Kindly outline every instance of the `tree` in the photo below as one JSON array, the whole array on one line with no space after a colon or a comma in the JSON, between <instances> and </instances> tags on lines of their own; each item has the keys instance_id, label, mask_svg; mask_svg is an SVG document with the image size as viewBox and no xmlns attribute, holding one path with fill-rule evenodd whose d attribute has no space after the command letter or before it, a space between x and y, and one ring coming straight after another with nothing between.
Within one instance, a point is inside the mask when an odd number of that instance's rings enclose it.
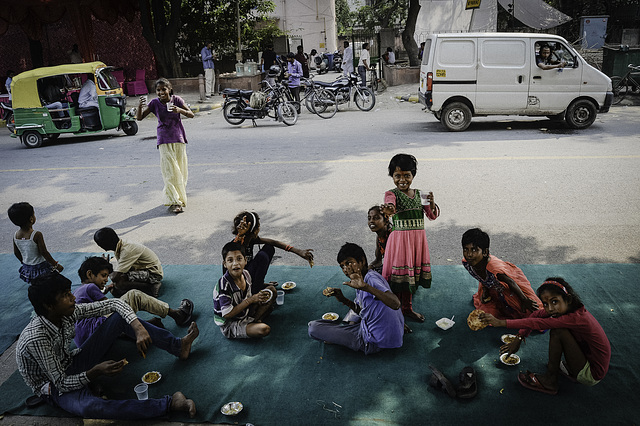
<instances>
[{"instance_id":1,"label":"tree","mask_svg":"<svg viewBox=\"0 0 640 426\"><path fill-rule=\"evenodd\" d=\"M402 33L402 41L410 61L410 66L415 66L420 65L420 61L418 57L418 47L414 37L417 19L420 8L419 0L409 0L409 6L407 14L407 18L405 24L405 28Z\"/></svg>"},{"instance_id":2,"label":"tree","mask_svg":"<svg viewBox=\"0 0 640 426\"><path fill-rule=\"evenodd\" d=\"M182 77L182 72L178 55L176 49L176 42L180 27L180 23L182 0L139 0L141 16L142 31L143 35L149 44L155 55L159 74L168 77Z\"/></svg>"},{"instance_id":3,"label":"tree","mask_svg":"<svg viewBox=\"0 0 640 426\"><path fill-rule=\"evenodd\" d=\"M355 18L355 14L351 12L349 5L347 0L335 0L336 19L337 29L337 35L349 35L352 27L353 27Z\"/></svg>"}]
</instances>

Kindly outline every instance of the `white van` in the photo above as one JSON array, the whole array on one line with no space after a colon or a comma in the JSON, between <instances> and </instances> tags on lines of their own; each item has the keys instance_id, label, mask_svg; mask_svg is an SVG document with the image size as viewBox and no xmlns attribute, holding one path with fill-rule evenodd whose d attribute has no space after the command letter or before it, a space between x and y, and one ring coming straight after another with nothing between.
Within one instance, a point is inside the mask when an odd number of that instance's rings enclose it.
<instances>
[{"instance_id":1,"label":"white van","mask_svg":"<svg viewBox=\"0 0 640 426\"><path fill-rule=\"evenodd\" d=\"M463 33L459 34L432 34L426 39L420 74L419 98L450 131L462 131L468 128L472 116L510 115L545 116L555 120L565 120L570 127L578 129L588 127L594 122L597 112L607 113L613 98L611 80L604 74L588 64L562 37L544 34L524 33ZM537 66L539 52L542 46L551 47L551 62L563 63L564 67L544 70Z\"/></svg>"}]
</instances>

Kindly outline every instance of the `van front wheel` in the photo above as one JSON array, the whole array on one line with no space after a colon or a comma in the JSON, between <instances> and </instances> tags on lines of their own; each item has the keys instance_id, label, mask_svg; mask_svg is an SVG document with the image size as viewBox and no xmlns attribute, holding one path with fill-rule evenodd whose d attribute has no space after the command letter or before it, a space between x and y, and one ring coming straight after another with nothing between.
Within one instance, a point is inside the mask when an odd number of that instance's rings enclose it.
<instances>
[{"instance_id":1,"label":"van front wheel","mask_svg":"<svg viewBox=\"0 0 640 426\"><path fill-rule=\"evenodd\" d=\"M441 117L440 119L442 124L450 131L463 131L467 129L471 122L472 114L470 108L465 104L461 102L452 102L443 108Z\"/></svg>"},{"instance_id":2,"label":"van front wheel","mask_svg":"<svg viewBox=\"0 0 640 426\"><path fill-rule=\"evenodd\" d=\"M565 117L565 119L569 127L576 129L581 129L589 127L595 120L597 113L596 106L590 101L584 99L575 101L568 107Z\"/></svg>"}]
</instances>

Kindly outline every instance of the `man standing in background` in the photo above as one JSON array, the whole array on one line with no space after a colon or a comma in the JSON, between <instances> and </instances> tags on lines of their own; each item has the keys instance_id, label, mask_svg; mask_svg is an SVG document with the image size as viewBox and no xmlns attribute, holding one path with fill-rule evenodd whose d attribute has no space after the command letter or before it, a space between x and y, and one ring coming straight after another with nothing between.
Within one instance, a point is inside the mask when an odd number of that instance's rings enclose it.
<instances>
[{"instance_id":1,"label":"man standing in background","mask_svg":"<svg viewBox=\"0 0 640 426\"><path fill-rule=\"evenodd\" d=\"M342 63L343 75L348 77L354 70L353 65L353 53L352 49L349 45L349 41L344 41L343 61Z\"/></svg>"},{"instance_id":2,"label":"man standing in background","mask_svg":"<svg viewBox=\"0 0 640 426\"><path fill-rule=\"evenodd\" d=\"M209 98L215 94L215 81L214 60L214 56L211 50L212 42L207 42L205 47L201 51L201 56L205 73L205 92L206 98Z\"/></svg>"}]
</instances>

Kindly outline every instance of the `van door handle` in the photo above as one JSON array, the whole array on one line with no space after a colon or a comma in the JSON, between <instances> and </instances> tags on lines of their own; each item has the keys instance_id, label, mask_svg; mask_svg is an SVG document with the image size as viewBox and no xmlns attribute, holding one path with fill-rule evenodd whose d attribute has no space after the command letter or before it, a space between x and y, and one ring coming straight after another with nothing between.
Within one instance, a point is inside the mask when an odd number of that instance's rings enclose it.
<instances>
[{"instance_id":1,"label":"van door handle","mask_svg":"<svg viewBox=\"0 0 640 426\"><path fill-rule=\"evenodd\" d=\"M541 76L533 76L533 79L539 79L537 80L541 79Z\"/></svg>"},{"instance_id":2,"label":"van door handle","mask_svg":"<svg viewBox=\"0 0 640 426\"><path fill-rule=\"evenodd\" d=\"M518 77L518 82L519 84L523 83L523 77L524 76L520 75Z\"/></svg>"}]
</instances>

